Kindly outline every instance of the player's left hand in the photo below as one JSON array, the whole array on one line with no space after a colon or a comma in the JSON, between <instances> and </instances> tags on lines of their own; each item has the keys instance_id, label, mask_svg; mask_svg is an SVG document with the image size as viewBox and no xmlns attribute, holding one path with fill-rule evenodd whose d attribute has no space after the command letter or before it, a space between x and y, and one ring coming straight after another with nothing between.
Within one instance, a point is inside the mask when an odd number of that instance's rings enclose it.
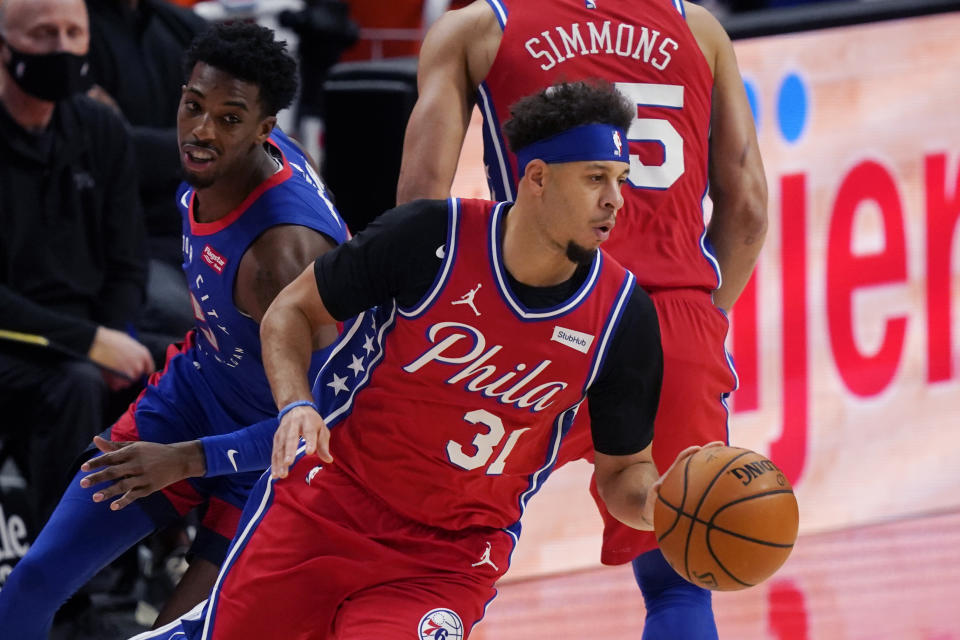
<instances>
[{"instance_id":1,"label":"player's left hand","mask_svg":"<svg viewBox=\"0 0 960 640\"><path fill-rule=\"evenodd\" d=\"M659 478L651 487L648 491L642 511L642 516L650 525L652 530L654 519L654 509L659 493L660 488L667 475L682 461L688 457L703 449L721 446L725 446L725 443L721 441L713 441L704 445L695 445L686 448L679 453L671 465Z\"/></svg>"},{"instance_id":2,"label":"player's left hand","mask_svg":"<svg viewBox=\"0 0 960 640\"><path fill-rule=\"evenodd\" d=\"M80 471L88 472L97 469L102 469L85 477L80 481L81 487L88 488L106 482L114 483L95 492L92 497L94 502L102 502L122 494L120 498L110 504L110 510L119 510L136 501L185 478L203 475L205 468L205 460L202 445L197 441L169 444L142 441L132 442L113 442L95 435L94 443L103 454L84 463Z\"/></svg>"},{"instance_id":3,"label":"player's left hand","mask_svg":"<svg viewBox=\"0 0 960 640\"><path fill-rule=\"evenodd\" d=\"M307 455L317 454L324 463L334 462L329 450L330 431L319 414L310 406L295 407L285 415L275 433L271 461L271 475L275 478L283 478L287 476L290 467L294 462L301 436L305 442L305 451Z\"/></svg>"}]
</instances>

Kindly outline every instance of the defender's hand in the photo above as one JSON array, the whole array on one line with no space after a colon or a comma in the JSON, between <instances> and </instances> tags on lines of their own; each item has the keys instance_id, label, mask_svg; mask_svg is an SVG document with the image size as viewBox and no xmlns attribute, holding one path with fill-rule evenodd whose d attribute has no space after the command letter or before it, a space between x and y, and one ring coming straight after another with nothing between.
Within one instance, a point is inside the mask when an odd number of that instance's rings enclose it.
<instances>
[{"instance_id":1,"label":"defender's hand","mask_svg":"<svg viewBox=\"0 0 960 640\"><path fill-rule=\"evenodd\" d=\"M87 488L106 482L113 482L107 487L99 490L93 494L93 502L103 502L123 493L120 498L111 503L110 510L120 510L137 499L145 497L176 482L191 477L202 476L205 470L205 460L202 445L197 441L169 444L142 441L134 442L114 442L95 436L93 442L104 454L88 461L81 466L83 472L102 469L83 478L80 483L82 487Z\"/></svg>"}]
</instances>

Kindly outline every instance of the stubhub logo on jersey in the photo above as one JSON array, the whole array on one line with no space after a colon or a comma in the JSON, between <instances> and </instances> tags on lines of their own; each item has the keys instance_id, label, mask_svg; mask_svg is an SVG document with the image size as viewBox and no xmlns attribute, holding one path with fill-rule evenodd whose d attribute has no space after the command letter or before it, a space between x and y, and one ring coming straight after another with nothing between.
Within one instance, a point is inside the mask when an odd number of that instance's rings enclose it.
<instances>
[{"instance_id":1,"label":"stubhub logo on jersey","mask_svg":"<svg viewBox=\"0 0 960 640\"><path fill-rule=\"evenodd\" d=\"M559 326L555 326L551 340L565 345L583 353L587 353L594 339L593 335L565 328Z\"/></svg>"}]
</instances>

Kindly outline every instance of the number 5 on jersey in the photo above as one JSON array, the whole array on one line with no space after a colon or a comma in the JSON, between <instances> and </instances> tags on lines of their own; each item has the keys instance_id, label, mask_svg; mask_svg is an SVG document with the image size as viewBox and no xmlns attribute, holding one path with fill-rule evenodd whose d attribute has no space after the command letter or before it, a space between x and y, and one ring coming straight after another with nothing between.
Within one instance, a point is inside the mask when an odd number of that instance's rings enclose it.
<instances>
[{"instance_id":1,"label":"number 5 on jersey","mask_svg":"<svg viewBox=\"0 0 960 640\"><path fill-rule=\"evenodd\" d=\"M505 426L499 417L485 410L474 410L465 414L463 419L469 423L486 427L488 431L476 433L471 443L475 452L469 456L464 450L464 445L453 440L448 441L446 448L448 458L453 464L466 470L475 470L486 465L503 439L506 434ZM511 430L505 443L494 460L484 472L488 475L499 475L503 473L506 460L516 444L519 438L528 428Z\"/></svg>"},{"instance_id":2,"label":"number 5 on jersey","mask_svg":"<svg viewBox=\"0 0 960 640\"><path fill-rule=\"evenodd\" d=\"M628 179L632 186L639 188L664 190L670 187L684 172L683 139L674 127L668 120L660 118L634 118L627 133L628 141L659 143L663 148L663 162L658 166L649 166L642 164L638 154L630 154L630 173ZM682 109L684 104L683 86L658 84L617 82L614 86L637 106Z\"/></svg>"}]
</instances>

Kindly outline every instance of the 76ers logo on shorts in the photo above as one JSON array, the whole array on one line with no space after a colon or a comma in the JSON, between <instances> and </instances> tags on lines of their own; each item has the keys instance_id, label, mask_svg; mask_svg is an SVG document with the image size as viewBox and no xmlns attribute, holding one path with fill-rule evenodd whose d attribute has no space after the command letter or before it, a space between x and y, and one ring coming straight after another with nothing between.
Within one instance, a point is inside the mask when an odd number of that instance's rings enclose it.
<instances>
[{"instance_id":1,"label":"76ers logo on shorts","mask_svg":"<svg viewBox=\"0 0 960 640\"><path fill-rule=\"evenodd\" d=\"M451 610L443 608L438 608L430 611L421 618L418 628L421 640L461 640L464 636L464 626L459 616Z\"/></svg>"}]
</instances>

